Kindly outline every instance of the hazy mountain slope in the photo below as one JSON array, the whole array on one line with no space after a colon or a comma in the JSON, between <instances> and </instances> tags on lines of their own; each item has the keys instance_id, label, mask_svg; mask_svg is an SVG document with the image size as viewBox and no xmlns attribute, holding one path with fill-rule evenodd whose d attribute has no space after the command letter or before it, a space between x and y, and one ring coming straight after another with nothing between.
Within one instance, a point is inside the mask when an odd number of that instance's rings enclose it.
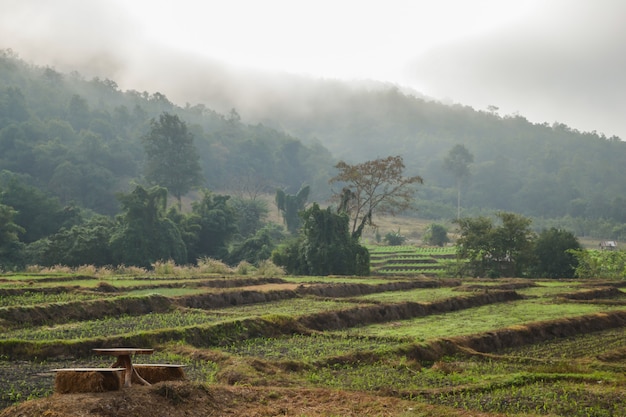
<instances>
[{"instance_id":1,"label":"hazy mountain slope","mask_svg":"<svg viewBox=\"0 0 626 417\"><path fill-rule=\"evenodd\" d=\"M333 162L330 153L320 145L304 145L297 139L272 128L244 123L236 112L223 115L202 105L177 106L160 92L121 91L114 81L95 78L87 81L78 73L63 74L49 67L44 68L27 64L9 51L0 52L0 170L5 180L15 177L59 198L63 204L74 204L109 214L117 211L116 192L127 190L132 181L142 183L142 164L145 157L141 139L150 128L150 120L165 112L176 114L188 124L195 137L195 145L200 157L206 187L215 190L237 189L246 186L270 192L280 187L294 193L305 183L312 185L314 195L325 199L328 195L327 182Z\"/></svg>"},{"instance_id":2,"label":"hazy mountain slope","mask_svg":"<svg viewBox=\"0 0 626 417\"><path fill-rule=\"evenodd\" d=\"M626 185L621 179L626 175L626 144L615 137L607 138L598 134L577 131L559 123L533 124L520 115L501 116L494 112L476 110L466 106L441 104L397 87L374 82L354 84L328 80L308 80L286 76L285 81L291 88L278 87L272 95L270 86L280 84L274 79L268 83L259 82L244 96L233 94L230 103L251 118L281 128L305 141L316 140L332 151L336 157L351 162L359 162L389 155L403 155L409 174L421 174L427 182L420 192L422 215L436 215L431 210L441 213L441 204L451 208L455 203L454 181L441 165L448 151L457 143L463 144L474 156L474 162L463 200L466 207L509 210L540 217L557 217L606 218L624 222L626 218L621 212ZM262 106L252 105L264 94L270 98ZM212 99L212 90L207 88L205 94L208 104Z\"/></svg>"},{"instance_id":3,"label":"hazy mountain slope","mask_svg":"<svg viewBox=\"0 0 626 417\"><path fill-rule=\"evenodd\" d=\"M194 76L173 78L163 91L180 97L186 91L192 103L180 108L159 92L121 91L113 81L96 79L87 81L78 74L61 74L52 69L32 67L7 53L0 60L0 163L0 168L25 174L66 201L74 200L89 207L103 207L104 202L114 201L114 192L141 178L142 150L139 139L148 127L149 120L164 111L175 112L192 127L208 186L214 189L229 189L250 181L270 191L279 186L294 192L305 182L312 185L315 200L324 200L330 192L327 182L337 158L354 163L390 155L403 155L409 175L420 174L425 180L416 202L421 217L445 219L455 217L456 193L454 179L441 165L448 151L459 142L475 156L462 200L466 215L506 209L535 217L576 219L577 232L585 234L602 222L602 235L621 235L626 218L623 208L626 191L626 145L618 139L573 130L562 124L532 124L519 114L504 116L459 105L446 105L394 86L375 82L347 83L334 80L314 80L294 75L235 72L204 73L201 67L191 72ZM82 181L68 181L79 176Z\"/></svg>"}]
</instances>

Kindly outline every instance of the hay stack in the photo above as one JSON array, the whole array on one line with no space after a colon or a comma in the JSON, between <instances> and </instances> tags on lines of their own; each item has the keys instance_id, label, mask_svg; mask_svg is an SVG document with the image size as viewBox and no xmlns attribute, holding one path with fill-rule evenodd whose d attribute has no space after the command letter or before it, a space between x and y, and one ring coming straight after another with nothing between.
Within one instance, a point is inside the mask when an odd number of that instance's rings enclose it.
<instances>
[{"instance_id":1,"label":"hay stack","mask_svg":"<svg viewBox=\"0 0 626 417\"><path fill-rule=\"evenodd\" d=\"M178 365L154 364L136 364L134 367L141 377L151 384L164 381L174 381L185 380L186 377L182 366ZM136 383L139 382L134 374L133 375L132 383Z\"/></svg>"},{"instance_id":2,"label":"hay stack","mask_svg":"<svg viewBox=\"0 0 626 417\"><path fill-rule=\"evenodd\" d=\"M123 384L123 371L121 370L102 372L94 369L92 370L57 370L55 380L55 392L64 394L69 393L104 392L120 390Z\"/></svg>"}]
</instances>

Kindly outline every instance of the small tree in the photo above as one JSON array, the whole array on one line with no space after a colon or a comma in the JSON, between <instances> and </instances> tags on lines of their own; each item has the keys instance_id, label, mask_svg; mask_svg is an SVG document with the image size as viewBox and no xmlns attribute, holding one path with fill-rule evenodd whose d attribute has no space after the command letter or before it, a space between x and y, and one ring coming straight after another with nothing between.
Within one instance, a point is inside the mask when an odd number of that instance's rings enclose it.
<instances>
[{"instance_id":1,"label":"small tree","mask_svg":"<svg viewBox=\"0 0 626 417\"><path fill-rule=\"evenodd\" d=\"M13 219L17 212L12 208L6 205L0 204L0 271L11 269L21 265L21 250L23 249L23 245L19 240L19 234L24 232L24 229L13 222Z\"/></svg>"},{"instance_id":2,"label":"small tree","mask_svg":"<svg viewBox=\"0 0 626 417\"><path fill-rule=\"evenodd\" d=\"M457 256L468 261L467 266L471 274L475 276L488 276L492 277L507 276L520 276L526 272L532 258L532 243L534 235L530 228L531 220L513 213L499 212L495 215L500 221L501 225L495 225L491 219L486 217L468 218L461 218L456 221L460 229L460 236L457 242Z\"/></svg>"},{"instance_id":3,"label":"small tree","mask_svg":"<svg viewBox=\"0 0 626 417\"><path fill-rule=\"evenodd\" d=\"M110 245L114 263L121 264L149 267L157 261L163 261L172 260L179 264L187 263L187 251L178 228L171 220L165 217L167 190L157 186L146 190L141 186L137 186L134 191L128 194L122 194L118 196L125 213L118 217L119 224L111 237Z\"/></svg>"},{"instance_id":4,"label":"small tree","mask_svg":"<svg viewBox=\"0 0 626 417\"><path fill-rule=\"evenodd\" d=\"M165 187L177 199L179 210L181 209L181 197L190 191L192 187L200 185L202 180L199 156L193 142L193 136L188 130L186 124L175 115L164 113L157 120L151 120L151 130L142 140L147 157L144 173L149 183Z\"/></svg>"},{"instance_id":5,"label":"small tree","mask_svg":"<svg viewBox=\"0 0 626 417\"><path fill-rule=\"evenodd\" d=\"M582 249L578 239L570 232L554 228L542 231L535 242L533 250L535 259L534 275L538 277L557 278L574 278L578 262L578 258L571 252Z\"/></svg>"},{"instance_id":6,"label":"small tree","mask_svg":"<svg viewBox=\"0 0 626 417\"><path fill-rule=\"evenodd\" d=\"M404 177L403 172L405 167L401 156L389 156L389 157L352 165L342 161L335 166L339 170L339 174L328 181L332 184L337 183L346 184L341 192L336 195L336 199L340 201L339 205L340 211L344 211L351 216L351 233L357 234L358 230L363 228L366 222L370 222L374 213L395 215L410 208L415 191L413 184L422 184L423 180L420 176Z\"/></svg>"},{"instance_id":7,"label":"small tree","mask_svg":"<svg viewBox=\"0 0 626 417\"><path fill-rule=\"evenodd\" d=\"M392 246L396 246L404 244L406 241L406 237L401 234L399 228L398 231L395 231L389 232L385 235L384 240L388 245Z\"/></svg>"},{"instance_id":8,"label":"small tree","mask_svg":"<svg viewBox=\"0 0 626 417\"><path fill-rule=\"evenodd\" d=\"M219 259L227 259L229 245L237 230L236 220L237 216L235 210L229 203L230 196L214 194L207 190L203 190L203 196L201 200L192 203L192 213L187 216L185 221L186 225L185 229L190 232L186 235L191 238L188 242L189 262L194 262L203 257L209 257Z\"/></svg>"},{"instance_id":9,"label":"small tree","mask_svg":"<svg viewBox=\"0 0 626 417\"><path fill-rule=\"evenodd\" d=\"M470 174L469 166L473 161L473 155L467 150L465 146L461 144L456 144L449 152L444 161L445 168L450 171L456 180L457 194L457 219L461 218L460 217L461 187L464 180L468 178Z\"/></svg>"},{"instance_id":10,"label":"small tree","mask_svg":"<svg viewBox=\"0 0 626 417\"><path fill-rule=\"evenodd\" d=\"M330 208L322 209L315 202L310 208L302 212L303 224L301 237L272 254L272 261L279 266L284 266L288 273L311 275L327 275L331 274L352 275L369 275L369 253L365 247L361 246L349 231L349 218L345 213L339 214L334 213Z\"/></svg>"},{"instance_id":11,"label":"small tree","mask_svg":"<svg viewBox=\"0 0 626 417\"><path fill-rule=\"evenodd\" d=\"M435 246L443 246L449 242L450 240L447 234L447 230L444 226L439 224L434 223L429 225L427 229L423 239L427 244Z\"/></svg>"},{"instance_id":12,"label":"small tree","mask_svg":"<svg viewBox=\"0 0 626 417\"><path fill-rule=\"evenodd\" d=\"M276 191L275 201L276 205L282 216L288 231L292 234L298 233L297 232L300 227L301 221L300 212L305 209L307 200L310 192L310 188L308 185L302 187L297 194L293 195L286 194L283 190L280 189Z\"/></svg>"}]
</instances>

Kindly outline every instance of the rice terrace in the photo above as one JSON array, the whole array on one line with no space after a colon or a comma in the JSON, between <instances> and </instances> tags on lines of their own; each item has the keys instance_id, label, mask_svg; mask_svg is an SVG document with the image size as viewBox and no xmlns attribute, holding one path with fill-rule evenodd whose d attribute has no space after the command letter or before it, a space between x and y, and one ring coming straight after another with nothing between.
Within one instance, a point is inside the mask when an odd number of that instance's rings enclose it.
<instances>
[{"instance_id":1,"label":"rice terrace","mask_svg":"<svg viewBox=\"0 0 626 417\"><path fill-rule=\"evenodd\" d=\"M51 269L21 274L4 274L0 279L0 393L1 416L39 416L86 415L109 416L151 415L436 416L626 416L626 332L626 301L622 281L448 278L432 273L443 260L424 251L415 255L407 245L393 251L387 246L372 254L373 271L379 263L382 272L368 277L292 277L270 269L233 270L217 264L183 268L165 262L148 271L136 268L115 271L87 267L70 270ZM154 349L154 354L141 358L141 362L183 364L185 381L169 381L96 393L68 387L70 394L55 393L55 368L108 366L111 360L93 353L95 347L139 346ZM409 265L391 273L398 265ZM425 273L415 272L422 264Z\"/></svg>"}]
</instances>

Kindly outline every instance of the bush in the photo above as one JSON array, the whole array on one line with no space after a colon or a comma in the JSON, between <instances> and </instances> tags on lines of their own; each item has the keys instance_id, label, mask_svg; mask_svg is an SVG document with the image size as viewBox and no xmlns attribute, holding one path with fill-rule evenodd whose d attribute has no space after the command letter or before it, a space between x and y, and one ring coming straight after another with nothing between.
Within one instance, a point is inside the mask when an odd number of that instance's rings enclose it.
<instances>
[{"instance_id":1,"label":"bush","mask_svg":"<svg viewBox=\"0 0 626 417\"><path fill-rule=\"evenodd\" d=\"M399 228L397 232L389 232L385 235L384 240L389 246L394 246L403 245L406 241L406 237L400 234Z\"/></svg>"},{"instance_id":2,"label":"bush","mask_svg":"<svg viewBox=\"0 0 626 417\"><path fill-rule=\"evenodd\" d=\"M429 225L423 239L425 243L429 245L438 246L442 247L443 246L450 241L450 240L447 234L447 229L442 225L433 223Z\"/></svg>"},{"instance_id":3,"label":"bush","mask_svg":"<svg viewBox=\"0 0 626 417\"><path fill-rule=\"evenodd\" d=\"M533 275L537 277L558 278L574 278L578 260L571 251L581 250L580 244L575 236L570 232L554 228L542 231L534 243L533 251L535 259Z\"/></svg>"}]
</instances>

